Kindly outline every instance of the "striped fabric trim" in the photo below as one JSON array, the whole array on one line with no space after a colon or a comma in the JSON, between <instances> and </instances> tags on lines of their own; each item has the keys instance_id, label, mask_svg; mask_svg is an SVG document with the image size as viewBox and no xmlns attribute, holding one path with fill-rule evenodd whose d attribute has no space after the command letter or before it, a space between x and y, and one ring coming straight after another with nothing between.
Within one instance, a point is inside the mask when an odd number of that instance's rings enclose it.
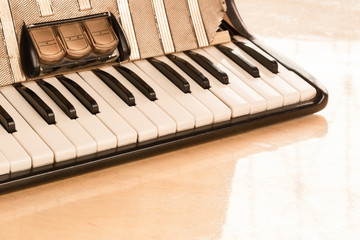
<instances>
[{"instance_id":1,"label":"striped fabric trim","mask_svg":"<svg viewBox=\"0 0 360 240\"><path fill-rule=\"evenodd\" d=\"M15 82L22 82L26 80L26 79L21 69L20 64L20 53L18 45L17 37L15 31L12 14L10 8L8 1L0 1L0 16L2 25L2 29L6 46L11 69Z\"/></svg>"},{"instance_id":2,"label":"striped fabric trim","mask_svg":"<svg viewBox=\"0 0 360 240\"><path fill-rule=\"evenodd\" d=\"M200 8L199 5L198 0L188 0L188 3L192 20L193 25L197 39L199 47L204 47L209 46L209 42L201 14Z\"/></svg>"},{"instance_id":3,"label":"striped fabric trim","mask_svg":"<svg viewBox=\"0 0 360 240\"><path fill-rule=\"evenodd\" d=\"M152 0L153 7L155 14L156 19L159 32L165 54L174 53L175 49L170 29L164 4L164 0Z\"/></svg>"},{"instance_id":4,"label":"striped fabric trim","mask_svg":"<svg viewBox=\"0 0 360 240\"><path fill-rule=\"evenodd\" d=\"M90 0L78 0L79 8L80 11L83 11L92 9L92 8Z\"/></svg>"},{"instance_id":5,"label":"striped fabric trim","mask_svg":"<svg viewBox=\"0 0 360 240\"><path fill-rule=\"evenodd\" d=\"M54 14L53 11L51 3L51 0L37 0L38 8L39 6L40 15L44 17L46 16L50 16Z\"/></svg>"},{"instance_id":6,"label":"striped fabric trim","mask_svg":"<svg viewBox=\"0 0 360 240\"><path fill-rule=\"evenodd\" d=\"M140 59L140 53L138 45L132 19L128 0L117 0L118 8L120 16L121 23L129 42L131 51L130 60L133 60Z\"/></svg>"}]
</instances>

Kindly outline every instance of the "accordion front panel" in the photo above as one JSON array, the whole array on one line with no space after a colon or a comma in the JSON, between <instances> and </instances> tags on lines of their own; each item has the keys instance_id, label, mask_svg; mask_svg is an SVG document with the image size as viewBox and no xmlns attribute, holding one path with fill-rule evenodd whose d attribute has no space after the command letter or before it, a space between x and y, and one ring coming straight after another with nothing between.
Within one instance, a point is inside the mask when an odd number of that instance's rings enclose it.
<instances>
[{"instance_id":1,"label":"accordion front panel","mask_svg":"<svg viewBox=\"0 0 360 240\"><path fill-rule=\"evenodd\" d=\"M214 36L214 34L218 29L219 28L215 26L220 25L224 17L224 8L225 1L223 0L198 0L199 6L201 10L201 14L203 22L207 35L209 41L210 43Z\"/></svg>"},{"instance_id":2,"label":"accordion front panel","mask_svg":"<svg viewBox=\"0 0 360 240\"><path fill-rule=\"evenodd\" d=\"M0 82L0 86L8 85L14 83L14 79L12 75L10 66L8 54L3 33L3 31L1 31L0 34L0 69L1 75ZM0 28L3 29L2 23L0 20Z\"/></svg>"},{"instance_id":3,"label":"accordion front panel","mask_svg":"<svg viewBox=\"0 0 360 240\"><path fill-rule=\"evenodd\" d=\"M191 49L196 49L198 46L197 41L191 19L190 12L187 0L174 1L170 0L164 0L166 11L171 18L168 18L172 37L176 51L183 51Z\"/></svg>"},{"instance_id":4,"label":"accordion front panel","mask_svg":"<svg viewBox=\"0 0 360 240\"><path fill-rule=\"evenodd\" d=\"M16 36L18 41L21 39L22 28L24 24L29 25L86 16L106 12L110 12L116 16L121 22L130 42L133 51L132 60L137 59L163 55L165 53L178 52L197 48L207 46L214 37L223 17L224 13L223 7L218 0L212 0L211 3L204 3L197 4L199 9L198 13L194 15L189 8L196 1L150 0L115 0L107 1L89 0L85 1L77 0L64 1L60 0L37 0L27 1L9 0L10 9L13 16ZM199 23L203 24L203 34L207 35L204 45L204 37L197 35L197 26ZM6 23L12 26L13 22ZM163 32L168 30L168 35Z\"/></svg>"},{"instance_id":5,"label":"accordion front panel","mask_svg":"<svg viewBox=\"0 0 360 240\"><path fill-rule=\"evenodd\" d=\"M156 55L163 55L163 50L162 45L157 28L156 18L155 17L154 12L151 1L144 1L140 4L136 1L129 1L130 10L132 14L131 14L134 25L136 38L136 43L131 41L129 45L136 44L139 46L140 52L140 57L143 58L150 57Z\"/></svg>"}]
</instances>

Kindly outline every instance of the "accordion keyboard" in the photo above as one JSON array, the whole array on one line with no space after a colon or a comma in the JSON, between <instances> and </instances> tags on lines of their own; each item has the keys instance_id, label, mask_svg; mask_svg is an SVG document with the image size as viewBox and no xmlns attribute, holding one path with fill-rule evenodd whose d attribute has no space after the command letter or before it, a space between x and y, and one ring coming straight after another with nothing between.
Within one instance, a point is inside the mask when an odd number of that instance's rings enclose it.
<instances>
[{"instance_id":1,"label":"accordion keyboard","mask_svg":"<svg viewBox=\"0 0 360 240\"><path fill-rule=\"evenodd\" d=\"M274 110L308 101L314 98L317 92L314 87L247 40L235 37L234 42L185 52L75 73L3 87L0 90L0 120L0 141L7 144L0 144L0 174L2 181L40 171L87 160L96 155L127 146L135 146L163 139L167 139L199 129L204 129L242 119L250 118Z\"/></svg>"}]
</instances>

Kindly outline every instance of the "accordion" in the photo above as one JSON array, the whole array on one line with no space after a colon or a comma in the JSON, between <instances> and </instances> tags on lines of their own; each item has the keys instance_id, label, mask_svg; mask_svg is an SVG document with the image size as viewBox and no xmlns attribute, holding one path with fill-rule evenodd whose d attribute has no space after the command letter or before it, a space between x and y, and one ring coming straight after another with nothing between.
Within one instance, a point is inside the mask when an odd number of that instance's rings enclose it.
<instances>
[{"instance_id":1,"label":"accordion","mask_svg":"<svg viewBox=\"0 0 360 240\"><path fill-rule=\"evenodd\" d=\"M247 30L233 0L105 0L32 0L28 1L10 0L1 2L0 15L2 31L0 35L0 190L18 187L96 167L127 161L130 156L163 149L168 146L230 130L239 132L320 111L327 105L328 92L314 77L290 60L268 46Z\"/></svg>"}]
</instances>

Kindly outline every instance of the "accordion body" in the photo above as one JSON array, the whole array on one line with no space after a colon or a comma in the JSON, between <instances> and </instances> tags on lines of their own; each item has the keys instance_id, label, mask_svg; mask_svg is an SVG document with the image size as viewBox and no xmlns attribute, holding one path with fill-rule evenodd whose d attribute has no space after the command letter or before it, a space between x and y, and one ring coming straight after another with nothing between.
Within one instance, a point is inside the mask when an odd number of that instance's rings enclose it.
<instances>
[{"instance_id":1,"label":"accordion body","mask_svg":"<svg viewBox=\"0 0 360 240\"><path fill-rule=\"evenodd\" d=\"M228 131L246 131L257 127L314 113L323 109L328 102L328 94L324 86L311 75L295 63L268 46L248 31L236 7L234 0L221 1L217 0L111 0L107 1L93 0L33 0L29 1L10 0L1 2L0 19L3 30L0 34L0 190L9 189L93 168L130 161L131 156L160 150L172 145Z\"/></svg>"}]
</instances>

